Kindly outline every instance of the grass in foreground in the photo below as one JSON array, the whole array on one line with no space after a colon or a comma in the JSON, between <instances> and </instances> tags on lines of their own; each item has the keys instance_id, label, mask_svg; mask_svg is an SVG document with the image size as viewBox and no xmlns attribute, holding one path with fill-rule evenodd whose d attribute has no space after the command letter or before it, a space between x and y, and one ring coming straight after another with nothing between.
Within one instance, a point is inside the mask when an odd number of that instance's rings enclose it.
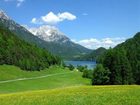
<instances>
[{"instance_id":1,"label":"grass in foreground","mask_svg":"<svg viewBox=\"0 0 140 105\"><path fill-rule=\"evenodd\" d=\"M82 86L78 87L71 87L67 88L55 89L39 91L35 91L19 93L2 95L1 93L0 98L0 104L3 105L140 105L140 86Z\"/></svg>"}]
</instances>

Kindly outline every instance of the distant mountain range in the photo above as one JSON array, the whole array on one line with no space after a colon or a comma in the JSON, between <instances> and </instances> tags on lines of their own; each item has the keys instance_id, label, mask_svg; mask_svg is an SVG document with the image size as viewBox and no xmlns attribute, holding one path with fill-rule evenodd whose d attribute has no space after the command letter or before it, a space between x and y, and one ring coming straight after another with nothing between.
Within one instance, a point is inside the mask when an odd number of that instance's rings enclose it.
<instances>
[{"instance_id":1,"label":"distant mountain range","mask_svg":"<svg viewBox=\"0 0 140 105\"><path fill-rule=\"evenodd\" d=\"M71 41L68 37L64 36L66 35L64 34L54 27L48 26L42 26L38 28L35 28L27 29L19 24L17 23L8 16L7 15L6 13L1 10L0 11L0 26L8 29L14 33L20 38L25 40L26 41L30 43L33 43L40 47L50 51L51 53L59 56L65 59L72 59L88 53L92 51L91 50L84 47Z\"/></svg>"}]
</instances>

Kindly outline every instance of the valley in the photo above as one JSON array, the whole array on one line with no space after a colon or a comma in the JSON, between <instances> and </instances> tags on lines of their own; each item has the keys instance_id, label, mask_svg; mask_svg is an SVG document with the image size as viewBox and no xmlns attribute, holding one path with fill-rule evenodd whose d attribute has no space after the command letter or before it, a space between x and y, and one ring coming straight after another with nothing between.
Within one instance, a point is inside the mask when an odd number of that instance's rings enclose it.
<instances>
[{"instance_id":1,"label":"valley","mask_svg":"<svg viewBox=\"0 0 140 105\"><path fill-rule=\"evenodd\" d=\"M27 80L15 81L4 83L0 83L0 104L5 105L36 105L34 104L41 105L57 105L78 105L76 104L83 105L106 105L110 104L113 105L124 104L131 105L135 105L139 104L140 87L136 85L130 85L132 86L127 85L121 86L122 85L110 86L90 86L91 82L90 79L88 79L82 78L82 73L75 71L71 71L67 68L57 67L59 66L53 66L48 69L39 72L39 71L30 72L28 71L23 71L18 68L13 66L3 65L4 66L0 66L0 78L2 80L8 80L22 78L31 78L45 75L51 75L51 76L40 78L31 79ZM3 77L2 79L1 77L2 75Z\"/></svg>"},{"instance_id":2,"label":"valley","mask_svg":"<svg viewBox=\"0 0 140 105\"><path fill-rule=\"evenodd\" d=\"M0 105L140 105L140 19L140 14L140 0L96 0L62 0L58 1L50 0L0 0Z\"/></svg>"}]
</instances>

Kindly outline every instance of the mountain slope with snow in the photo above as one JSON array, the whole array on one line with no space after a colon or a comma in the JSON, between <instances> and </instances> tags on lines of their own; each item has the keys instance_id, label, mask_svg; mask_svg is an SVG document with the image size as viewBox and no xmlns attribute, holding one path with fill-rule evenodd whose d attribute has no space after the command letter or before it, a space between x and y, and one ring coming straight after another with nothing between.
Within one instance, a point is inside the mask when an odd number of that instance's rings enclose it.
<instances>
[{"instance_id":1,"label":"mountain slope with snow","mask_svg":"<svg viewBox=\"0 0 140 105\"><path fill-rule=\"evenodd\" d=\"M29 31L36 36L37 36L41 39L48 42L56 42L61 43L61 40L63 43L69 41L71 40L69 38L65 36L66 35L58 30L60 29L55 28L57 27L46 25L42 26L38 27L40 28L29 28Z\"/></svg>"},{"instance_id":2,"label":"mountain slope with snow","mask_svg":"<svg viewBox=\"0 0 140 105\"><path fill-rule=\"evenodd\" d=\"M38 29L37 28L33 28L28 31L28 30L19 24L17 23L9 17L1 10L0 11L0 27L3 27L8 29L16 34L19 38L23 39L28 42L33 43L40 47L50 51L52 53L61 57L65 59L72 59L79 56L90 52L91 50L88 49L78 44L73 43L72 41L57 29L55 27L47 26L43 26Z\"/></svg>"}]
</instances>

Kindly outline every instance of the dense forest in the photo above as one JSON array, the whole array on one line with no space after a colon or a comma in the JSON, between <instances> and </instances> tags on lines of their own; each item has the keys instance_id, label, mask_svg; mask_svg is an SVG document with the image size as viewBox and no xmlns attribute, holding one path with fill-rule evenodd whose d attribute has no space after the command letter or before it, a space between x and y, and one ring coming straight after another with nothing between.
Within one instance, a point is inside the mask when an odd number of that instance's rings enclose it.
<instances>
[{"instance_id":1,"label":"dense forest","mask_svg":"<svg viewBox=\"0 0 140 105\"><path fill-rule=\"evenodd\" d=\"M23 40L19 39L15 34L8 30L3 28L4 27L0 27L0 65L4 64L13 65L19 66L21 69L28 70L41 70L55 64L60 64L61 62L60 58L56 56L54 56L47 51L48 50L42 49L40 48L35 45L28 43Z\"/></svg>"},{"instance_id":2,"label":"dense forest","mask_svg":"<svg viewBox=\"0 0 140 105\"><path fill-rule=\"evenodd\" d=\"M100 63L95 69L93 73L93 77L92 84L108 84L112 85L127 84L140 84L140 32L139 32L132 38L127 40L123 43L118 45L114 48L113 49L111 48L104 53L98 60L98 63Z\"/></svg>"}]
</instances>

